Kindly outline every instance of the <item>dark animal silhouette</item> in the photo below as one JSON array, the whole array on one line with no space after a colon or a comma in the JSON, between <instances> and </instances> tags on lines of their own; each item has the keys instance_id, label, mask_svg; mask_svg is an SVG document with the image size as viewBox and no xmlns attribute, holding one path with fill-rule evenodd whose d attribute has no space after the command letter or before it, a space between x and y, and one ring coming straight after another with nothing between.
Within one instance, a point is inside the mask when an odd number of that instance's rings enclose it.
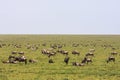
<instances>
[{"instance_id":1,"label":"dark animal silhouette","mask_svg":"<svg viewBox=\"0 0 120 80\"><path fill-rule=\"evenodd\" d=\"M112 61L115 62L115 57L111 56L109 58L108 56L107 63L108 63Z\"/></svg>"},{"instance_id":2,"label":"dark animal silhouette","mask_svg":"<svg viewBox=\"0 0 120 80\"><path fill-rule=\"evenodd\" d=\"M17 54L17 51L12 51L12 54Z\"/></svg>"},{"instance_id":3,"label":"dark animal silhouette","mask_svg":"<svg viewBox=\"0 0 120 80\"><path fill-rule=\"evenodd\" d=\"M111 55L117 55L119 53L115 52L112 52Z\"/></svg>"},{"instance_id":4,"label":"dark animal silhouette","mask_svg":"<svg viewBox=\"0 0 120 80\"><path fill-rule=\"evenodd\" d=\"M66 56L68 57L65 57L64 61L67 65L68 64L70 57Z\"/></svg>"},{"instance_id":5,"label":"dark animal silhouette","mask_svg":"<svg viewBox=\"0 0 120 80\"><path fill-rule=\"evenodd\" d=\"M51 59L50 58L48 62L50 63L54 63L55 62Z\"/></svg>"},{"instance_id":6,"label":"dark animal silhouette","mask_svg":"<svg viewBox=\"0 0 120 80\"><path fill-rule=\"evenodd\" d=\"M92 53L87 53L86 56L94 56L94 54Z\"/></svg>"},{"instance_id":7,"label":"dark animal silhouette","mask_svg":"<svg viewBox=\"0 0 120 80\"><path fill-rule=\"evenodd\" d=\"M29 58L29 62L32 63L36 63L37 61L38 60L30 59Z\"/></svg>"},{"instance_id":8,"label":"dark animal silhouette","mask_svg":"<svg viewBox=\"0 0 120 80\"><path fill-rule=\"evenodd\" d=\"M72 54L76 55L80 55L80 51L79 53L77 50L73 50L75 51L72 51Z\"/></svg>"},{"instance_id":9,"label":"dark animal silhouette","mask_svg":"<svg viewBox=\"0 0 120 80\"><path fill-rule=\"evenodd\" d=\"M18 57L14 56L12 56L10 55L8 59L9 61L9 63L15 63L16 61L21 62L25 62L23 63L27 64L27 59L23 56Z\"/></svg>"},{"instance_id":10,"label":"dark animal silhouette","mask_svg":"<svg viewBox=\"0 0 120 80\"><path fill-rule=\"evenodd\" d=\"M88 63L86 64L91 63L92 63L92 60L89 58L85 57L82 61L81 63Z\"/></svg>"}]
</instances>

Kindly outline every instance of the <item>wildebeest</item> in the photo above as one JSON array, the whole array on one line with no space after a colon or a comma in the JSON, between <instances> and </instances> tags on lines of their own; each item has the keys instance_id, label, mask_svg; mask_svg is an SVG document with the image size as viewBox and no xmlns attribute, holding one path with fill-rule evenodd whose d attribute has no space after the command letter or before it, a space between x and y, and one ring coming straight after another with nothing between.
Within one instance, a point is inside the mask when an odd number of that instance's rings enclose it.
<instances>
[{"instance_id":1,"label":"wildebeest","mask_svg":"<svg viewBox=\"0 0 120 80\"><path fill-rule=\"evenodd\" d=\"M55 62L51 59L49 59L48 63L53 63Z\"/></svg>"},{"instance_id":2,"label":"wildebeest","mask_svg":"<svg viewBox=\"0 0 120 80\"><path fill-rule=\"evenodd\" d=\"M80 63L76 62L72 62L72 65L75 66L80 66Z\"/></svg>"},{"instance_id":3,"label":"wildebeest","mask_svg":"<svg viewBox=\"0 0 120 80\"><path fill-rule=\"evenodd\" d=\"M43 42L42 46L46 46L48 44L44 43Z\"/></svg>"},{"instance_id":4,"label":"wildebeest","mask_svg":"<svg viewBox=\"0 0 120 80\"><path fill-rule=\"evenodd\" d=\"M38 61L34 59L29 59L29 62L32 63L36 63Z\"/></svg>"},{"instance_id":5,"label":"wildebeest","mask_svg":"<svg viewBox=\"0 0 120 80\"><path fill-rule=\"evenodd\" d=\"M26 60L25 56L21 56L15 57L17 56L12 56L10 55L8 59L9 61L9 63L13 63L20 62L25 62L23 63L27 64L27 58Z\"/></svg>"},{"instance_id":6,"label":"wildebeest","mask_svg":"<svg viewBox=\"0 0 120 80\"><path fill-rule=\"evenodd\" d=\"M86 56L93 56L95 55L91 52L90 52L85 55Z\"/></svg>"},{"instance_id":7,"label":"wildebeest","mask_svg":"<svg viewBox=\"0 0 120 80\"><path fill-rule=\"evenodd\" d=\"M57 45L55 44L50 44L50 47L54 49L58 48L57 47Z\"/></svg>"},{"instance_id":8,"label":"wildebeest","mask_svg":"<svg viewBox=\"0 0 120 80\"><path fill-rule=\"evenodd\" d=\"M6 63L5 64L10 62L8 61L2 61L2 63Z\"/></svg>"},{"instance_id":9,"label":"wildebeest","mask_svg":"<svg viewBox=\"0 0 120 80\"><path fill-rule=\"evenodd\" d=\"M48 56L50 59L50 57L55 55L57 53L54 51L50 52L49 52Z\"/></svg>"},{"instance_id":10,"label":"wildebeest","mask_svg":"<svg viewBox=\"0 0 120 80\"><path fill-rule=\"evenodd\" d=\"M14 48L21 48L21 45L20 44L16 44L15 43Z\"/></svg>"},{"instance_id":11,"label":"wildebeest","mask_svg":"<svg viewBox=\"0 0 120 80\"><path fill-rule=\"evenodd\" d=\"M112 52L111 55L117 55L119 53L115 52Z\"/></svg>"},{"instance_id":12,"label":"wildebeest","mask_svg":"<svg viewBox=\"0 0 120 80\"><path fill-rule=\"evenodd\" d=\"M22 51L17 54L24 55L24 52Z\"/></svg>"},{"instance_id":13,"label":"wildebeest","mask_svg":"<svg viewBox=\"0 0 120 80\"><path fill-rule=\"evenodd\" d=\"M90 49L89 52L93 52L91 53L95 52L95 49Z\"/></svg>"},{"instance_id":14,"label":"wildebeest","mask_svg":"<svg viewBox=\"0 0 120 80\"><path fill-rule=\"evenodd\" d=\"M60 54L68 55L69 52L65 50L59 50L56 52L62 53Z\"/></svg>"},{"instance_id":15,"label":"wildebeest","mask_svg":"<svg viewBox=\"0 0 120 80\"><path fill-rule=\"evenodd\" d=\"M75 51L72 51L72 54L76 55L80 55L80 51L79 53L77 50L73 50Z\"/></svg>"},{"instance_id":16,"label":"wildebeest","mask_svg":"<svg viewBox=\"0 0 120 80\"><path fill-rule=\"evenodd\" d=\"M112 50L113 50L117 49L113 47Z\"/></svg>"},{"instance_id":17,"label":"wildebeest","mask_svg":"<svg viewBox=\"0 0 120 80\"><path fill-rule=\"evenodd\" d=\"M75 66L84 66L85 64L84 63L72 62L72 65Z\"/></svg>"},{"instance_id":18,"label":"wildebeest","mask_svg":"<svg viewBox=\"0 0 120 80\"><path fill-rule=\"evenodd\" d=\"M38 46L34 45L31 47L31 51L32 50L34 51L38 49Z\"/></svg>"},{"instance_id":19,"label":"wildebeest","mask_svg":"<svg viewBox=\"0 0 120 80\"><path fill-rule=\"evenodd\" d=\"M57 46L59 49L63 47L62 45L58 44Z\"/></svg>"},{"instance_id":20,"label":"wildebeest","mask_svg":"<svg viewBox=\"0 0 120 80\"><path fill-rule=\"evenodd\" d=\"M42 54L47 54L47 56L50 52L50 51L46 49L43 49L41 50Z\"/></svg>"},{"instance_id":21,"label":"wildebeest","mask_svg":"<svg viewBox=\"0 0 120 80\"><path fill-rule=\"evenodd\" d=\"M112 61L115 62L115 57L111 56L109 58L108 56L107 63L108 63Z\"/></svg>"},{"instance_id":22,"label":"wildebeest","mask_svg":"<svg viewBox=\"0 0 120 80\"><path fill-rule=\"evenodd\" d=\"M41 50L42 54L47 54L47 50L45 49L43 49Z\"/></svg>"},{"instance_id":23,"label":"wildebeest","mask_svg":"<svg viewBox=\"0 0 120 80\"><path fill-rule=\"evenodd\" d=\"M44 49L41 50L42 54L44 54L48 55L49 59L52 55L53 57L56 53L56 51Z\"/></svg>"},{"instance_id":24,"label":"wildebeest","mask_svg":"<svg viewBox=\"0 0 120 80\"><path fill-rule=\"evenodd\" d=\"M64 59L64 61L67 65L68 64L70 57L66 56Z\"/></svg>"},{"instance_id":25,"label":"wildebeest","mask_svg":"<svg viewBox=\"0 0 120 80\"><path fill-rule=\"evenodd\" d=\"M81 63L88 63L86 64L91 63L92 63L92 60L89 58L85 57L82 61Z\"/></svg>"},{"instance_id":26,"label":"wildebeest","mask_svg":"<svg viewBox=\"0 0 120 80\"><path fill-rule=\"evenodd\" d=\"M74 43L73 42L72 47L78 47L80 45L78 43Z\"/></svg>"},{"instance_id":27,"label":"wildebeest","mask_svg":"<svg viewBox=\"0 0 120 80\"><path fill-rule=\"evenodd\" d=\"M17 51L12 51L12 54L17 54Z\"/></svg>"}]
</instances>

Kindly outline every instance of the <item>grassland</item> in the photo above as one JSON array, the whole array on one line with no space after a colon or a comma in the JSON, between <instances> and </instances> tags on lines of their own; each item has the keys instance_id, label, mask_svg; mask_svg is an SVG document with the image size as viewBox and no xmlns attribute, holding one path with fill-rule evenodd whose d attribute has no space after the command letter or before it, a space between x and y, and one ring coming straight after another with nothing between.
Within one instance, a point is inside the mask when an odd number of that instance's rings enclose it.
<instances>
[{"instance_id":1,"label":"grassland","mask_svg":"<svg viewBox=\"0 0 120 80\"><path fill-rule=\"evenodd\" d=\"M116 60L115 64L111 62L107 64L106 61L107 57L109 56L112 51L112 49L110 48L114 47L116 52L120 53L120 36L118 35L0 35L0 44L6 44L6 46L4 46L1 48L0 49L0 60L7 60L12 51L23 51L25 52L25 56L29 59L33 58L39 61L36 63L28 63L26 66L24 63L12 64L3 64L1 61L0 64L0 80L120 80L120 57L119 55L115 56ZM59 54L57 53L55 56L51 57L55 62L56 63L50 64L48 62L49 58L41 53L41 49L48 48L50 47L50 44L66 44L66 46L61 49L63 49L69 51L70 62L67 66L63 61L65 57L65 55ZM72 62L76 61L77 62L81 62L84 56L91 48L94 48L95 50L95 57L93 57L93 63L83 66L72 66ZM40 46L38 50L33 50L27 49L25 45L29 43L31 45L35 44ZM80 52L80 56L75 55L71 54L72 49L73 50L77 50ZM19 44L23 47L19 48L16 48L12 46L7 46L10 44ZM73 42L74 43L83 44L76 47L72 47ZM100 45L110 45L113 47L109 47L109 46L105 48ZM46 43L46 46L42 46L43 43ZM96 44L96 46L92 46L91 44ZM83 45L88 45L86 46L81 46Z\"/></svg>"}]
</instances>

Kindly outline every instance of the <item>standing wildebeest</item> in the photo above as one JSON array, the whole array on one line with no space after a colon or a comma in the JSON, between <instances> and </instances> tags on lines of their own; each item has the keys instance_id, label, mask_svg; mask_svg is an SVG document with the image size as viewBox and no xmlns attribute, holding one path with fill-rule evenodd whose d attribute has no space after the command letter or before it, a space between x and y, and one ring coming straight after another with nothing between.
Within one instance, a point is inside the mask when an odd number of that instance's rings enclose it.
<instances>
[{"instance_id":1,"label":"standing wildebeest","mask_svg":"<svg viewBox=\"0 0 120 80\"><path fill-rule=\"evenodd\" d=\"M77 50L75 50L71 52L73 53L71 54L77 55L75 54L80 55L80 51L79 53Z\"/></svg>"},{"instance_id":2,"label":"standing wildebeest","mask_svg":"<svg viewBox=\"0 0 120 80\"><path fill-rule=\"evenodd\" d=\"M87 65L90 61L92 64L92 60L89 58L85 57L82 61L81 63L87 63Z\"/></svg>"},{"instance_id":3,"label":"standing wildebeest","mask_svg":"<svg viewBox=\"0 0 120 80\"><path fill-rule=\"evenodd\" d=\"M111 56L109 58L108 56L107 63L108 63L112 61L115 62L115 57Z\"/></svg>"},{"instance_id":4,"label":"standing wildebeest","mask_svg":"<svg viewBox=\"0 0 120 80\"><path fill-rule=\"evenodd\" d=\"M64 59L64 61L67 65L68 64L70 57L66 56Z\"/></svg>"}]
</instances>

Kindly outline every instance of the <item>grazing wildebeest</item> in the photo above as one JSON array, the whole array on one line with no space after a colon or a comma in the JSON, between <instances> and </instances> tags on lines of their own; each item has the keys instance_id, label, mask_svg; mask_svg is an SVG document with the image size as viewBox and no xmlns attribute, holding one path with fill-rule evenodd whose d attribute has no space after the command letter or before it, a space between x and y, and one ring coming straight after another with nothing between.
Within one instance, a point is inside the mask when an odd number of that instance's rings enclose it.
<instances>
[{"instance_id":1,"label":"grazing wildebeest","mask_svg":"<svg viewBox=\"0 0 120 80\"><path fill-rule=\"evenodd\" d=\"M84 66L84 63L72 62L72 65L75 66Z\"/></svg>"},{"instance_id":2,"label":"grazing wildebeest","mask_svg":"<svg viewBox=\"0 0 120 80\"><path fill-rule=\"evenodd\" d=\"M36 63L38 61L34 59L29 59L29 62L32 63Z\"/></svg>"},{"instance_id":3,"label":"grazing wildebeest","mask_svg":"<svg viewBox=\"0 0 120 80\"><path fill-rule=\"evenodd\" d=\"M90 52L85 55L86 56L93 56L95 55L91 52Z\"/></svg>"},{"instance_id":4,"label":"grazing wildebeest","mask_svg":"<svg viewBox=\"0 0 120 80\"><path fill-rule=\"evenodd\" d=\"M50 63L54 63L55 62L51 59L50 58L48 62Z\"/></svg>"},{"instance_id":5,"label":"grazing wildebeest","mask_svg":"<svg viewBox=\"0 0 120 80\"><path fill-rule=\"evenodd\" d=\"M117 55L119 53L115 52L112 52L111 55Z\"/></svg>"},{"instance_id":6,"label":"grazing wildebeest","mask_svg":"<svg viewBox=\"0 0 120 80\"><path fill-rule=\"evenodd\" d=\"M16 44L15 43L14 48L21 48L21 45L20 44Z\"/></svg>"},{"instance_id":7,"label":"grazing wildebeest","mask_svg":"<svg viewBox=\"0 0 120 80\"><path fill-rule=\"evenodd\" d=\"M51 48L49 48L53 50L44 49L41 50L42 54L44 54L48 55L49 59L52 55L53 57L56 53L56 51L52 51L54 50Z\"/></svg>"},{"instance_id":8,"label":"grazing wildebeest","mask_svg":"<svg viewBox=\"0 0 120 80\"><path fill-rule=\"evenodd\" d=\"M62 53L63 50L59 49L57 51L58 53Z\"/></svg>"},{"instance_id":9,"label":"grazing wildebeest","mask_svg":"<svg viewBox=\"0 0 120 80\"><path fill-rule=\"evenodd\" d=\"M72 51L72 54L76 55L80 55L80 51L79 53L77 50L73 50L75 51Z\"/></svg>"},{"instance_id":10,"label":"grazing wildebeest","mask_svg":"<svg viewBox=\"0 0 120 80\"><path fill-rule=\"evenodd\" d=\"M45 49L43 49L41 50L42 54L47 54L47 50Z\"/></svg>"},{"instance_id":11,"label":"grazing wildebeest","mask_svg":"<svg viewBox=\"0 0 120 80\"><path fill-rule=\"evenodd\" d=\"M30 49L34 51L38 49L38 46L35 45L31 47L32 48Z\"/></svg>"},{"instance_id":12,"label":"grazing wildebeest","mask_svg":"<svg viewBox=\"0 0 120 80\"><path fill-rule=\"evenodd\" d=\"M89 62L92 63L92 60L89 58L85 57L82 61L81 63L87 63L88 65Z\"/></svg>"},{"instance_id":13,"label":"grazing wildebeest","mask_svg":"<svg viewBox=\"0 0 120 80\"><path fill-rule=\"evenodd\" d=\"M93 52L91 53L95 52L95 49L90 49L89 52Z\"/></svg>"},{"instance_id":14,"label":"grazing wildebeest","mask_svg":"<svg viewBox=\"0 0 120 80\"><path fill-rule=\"evenodd\" d=\"M68 64L70 57L66 56L64 59L64 61L67 65Z\"/></svg>"},{"instance_id":15,"label":"grazing wildebeest","mask_svg":"<svg viewBox=\"0 0 120 80\"><path fill-rule=\"evenodd\" d=\"M117 49L113 47L112 50L113 50Z\"/></svg>"},{"instance_id":16,"label":"grazing wildebeest","mask_svg":"<svg viewBox=\"0 0 120 80\"><path fill-rule=\"evenodd\" d=\"M17 54L24 55L24 52L22 51Z\"/></svg>"},{"instance_id":17,"label":"grazing wildebeest","mask_svg":"<svg viewBox=\"0 0 120 80\"><path fill-rule=\"evenodd\" d=\"M50 59L50 57L55 55L57 53L54 51L50 52L49 52L48 56Z\"/></svg>"},{"instance_id":18,"label":"grazing wildebeest","mask_svg":"<svg viewBox=\"0 0 120 80\"><path fill-rule=\"evenodd\" d=\"M75 66L80 66L80 63L76 62L72 62L72 65Z\"/></svg>"},{"instance_id":19,"label":"grazing wildebeest","mask_svg":"<svg viewBox=\"0 0 120 80\"><path fill-rule=\"evenodd\" d=\"M68 55L69 52L64 50L62 50L61 54Z\"/></svg>"},{"instance_id":20,"label":"grazing wildebeest","mask_svg":"<svg viewBox=\"0 0 120 80\"><path fill-rule=\"evenodd\" d=\"M69 52L64 50L60 50L60 49L56 52L62 53L60 54L68 55Z\"/></svg>"},{"instance_id":21,"label":"grazing wildebeest","mask_svg":"<svg viewBox=\"0 0 120 80\"><path fill-rule=\"evenodd\" d=\"M63 47L62 45L58 44L57 46L59 49Z\"/></svg>"},{"instance_id":22,"label":"grazing wildebeest","mask_svg":"<svg viewBox=\"0 0 120 80\"><path fill-rule=\"evenodd\" d=\"M9 61L9 63L21 62L25 62L23 63L27 64L27 58L26 60L25 56L18 56L20 57L12 56L10 55L8 59Z\"/></svg>"},{"instance_id":23,"label":"grazing wildebeest","mask_svg":"<svg viewBox=\"0 0 120 80\"><path fill-rule=\"evenodd\" d=\"M69 52L64 50L62 53L63 54L68 55Z\"/></svg>"},{"instance_id":24,"label":"grazing wildebeest","mask_svg":"<svg viewBox=\"0 0 120 80\"><path fill-rule=\"evenodd\" d=\"M48 44L44 43L43 42L42 46L46 46Z\"/></svg>"},{"instance_id":25,"label":"grazing wildebeest","mask_svg":"<svg viewBox=\"0 0 120 80\"><path fill-rule=\"evenodd\" d=\"M79 45L80 44L74 43L73 42L72 47L78 47Z\"/></svg>"},{"instance_id":26,"label":"grazing wildebeest","mask_svg":"<svg viewBox=\"0 0 120 80\"><path fill-rule=\"evenodd\" d=\"M17 51L12 51L12 54L17 54Z\"/></svg>"},{"instance_id":27,"label":"grazing wildebeest","mask_svg":"<svg viewBox=\"0 0 120 80\"><path fill-rule=\"evenodd\" d=\"M57 47L57 45L55 44L50 44L50 47L54 49L58 48Z\"/></svg>"},{"instance_id":28,"label":"grazing wildebeest","mask_svg":"<svg viewBox=\"0 0 120 80\"><path fill-rule=\"evenodd\" d=\"M108 56L107 63L108 63L112 61L115 62L115 57L111 56L109 58Z\"/></svg>"},{"instance_id":29,"label":"grazing wildebeest","mask_svg":"<svg viewBox=\"0 0 120 80\"><path fill-rule=\"evenodd\" d=\"M21 62L25 62L23 63L27 64L27 59L23 56L19 57L17 57L16 56L15 61Z\"/></svg>"}]
</instances>

